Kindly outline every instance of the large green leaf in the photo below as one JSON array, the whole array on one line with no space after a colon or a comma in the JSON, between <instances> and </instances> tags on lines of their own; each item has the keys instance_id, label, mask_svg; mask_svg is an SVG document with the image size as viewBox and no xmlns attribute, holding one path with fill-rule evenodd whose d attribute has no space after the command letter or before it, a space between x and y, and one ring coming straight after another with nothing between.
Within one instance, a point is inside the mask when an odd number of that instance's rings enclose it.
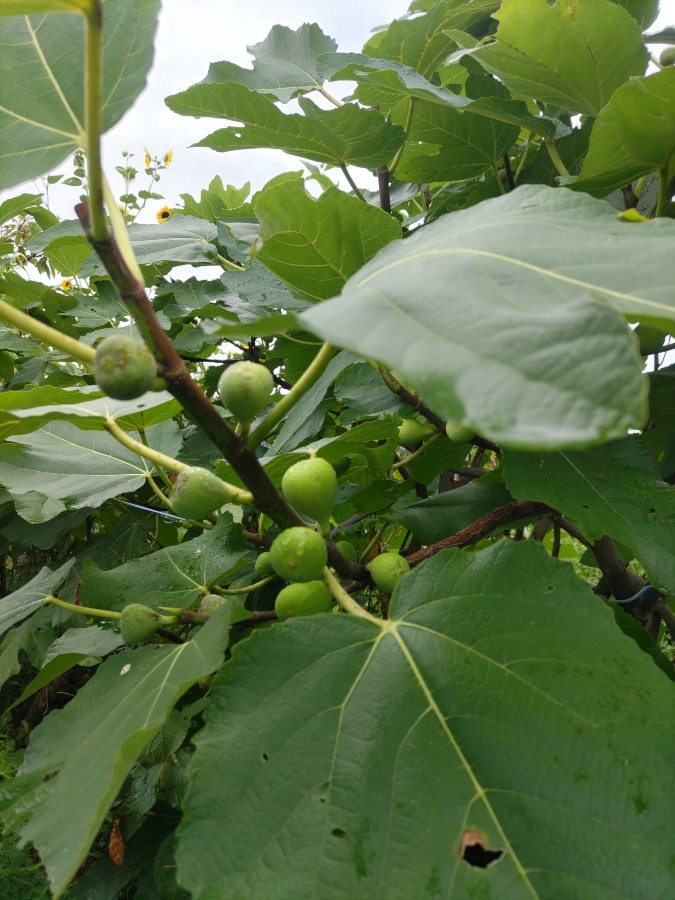
<instances>
[{"instance_id":1,"label":"large green leaf","mask_svg":"<svg viewBox=\"0 0 675 900\"><path fill-rule=\"evenodd\" d=\"M66 578L75 560L70 560L54 571L44 566L38 574L20 588L2 599L0 603L0 634L4 633L7 629L20 622L43 605L46 597L56 591Z\"/></svg>"},{"instance_id":2,"label":"large green leaf","mask_svg":"<svg viewBox=\"0 0 675 900\"><path fill-rule=\"evenodd\" d=\"M336 41L324 34L319 25L305 23L294 31L285 26L275 25L264 40L247 48L254 57L253 69L246 69L227 61L211 63L205 82L238 82L257 92L273 94L279 101L286 102L298 95L315 90L323 85L325 77L317 67L317 55L329 53L337 48Z\"/></svg>"},{"instance_id":3,"label":"large green leaf","mask_svg":"<svg viewBox=\"0 0 675 900\"><path fill-rule=\"evenodd\" d=\"M388 621L372 621L327 614L281 624L238 645L214 682L205 727L198 735L179 835L178 875L195 900L232 896L271 900L294 897L315 899L379 897L400 900L420 897L623 898L668 896L672 887L671 804L673 723L671 682L616 626L612 614L566 564L552 560L538 544L503 542L477 554L446 551L404 578L395 591ZM504 855L486 868L473 866L459 856L463 837Z\"/></svg>"},{"instance_id":4,"label":"large green leaf","mask_svg":"<svg viewBox=\"0 0 675 900\"><path fill-rule=\"evenodd\" d=\"M675 259L669 249L675 236L675 223L647 223L633 226L617 219L610 205L560 189L525 186L508 195L447 216L382 251L347 283L342 295L299 314L298 318L309 330L330 341L390 365L416 386L425 402L439 414L508 444L541 448L589 443L625 434L628 427L640 427L646 415L645 388L632 336L602 300L607 300L628 315L675 321Z\"/></svg>"},{"instance_id":5,"label":"large green leaf","mask_svg":"<svg viewBox=\"0 0 675 900\"><path fill-rule=\"evenodd\" d=\"M98 506L111 497L138 489L153 470L152 465L119 443L106 432L81 430L69 422L54 421L29 434L14 438L0 445L0 482L6 486L14 498L17 511L29 523L47 522L67 509ZM169 421L149 428L146 433L149 443L162 453L175 456L181 444L180 431L175 422Z\"/></svg>"},{"instance_id":6,"label":"large green leaf","mask_svg":"<svg viewBox=\"0 0 675 900\"><path fill-rule=\"evenodd\" d=\"M104 572L94 564L87 562L81 575L80 598L83 604L105 609L120 610L130 602L141 602L148 606L187 607L227 573L235 567L244 554L246 545L240 525L233 523L231 515L222 514L215 528L190 541L162 549Z\"/></svg>"},{"instance_id":7,"label":"large green leaf","mask_svg":"<svg viewBox=\"0 0 675 900\"><path fill-rule=\"evenodd\" d=\"M596 539L607 533L633 551L654 584L669 593L675 593L675 489L663 481L651 454L639 436L634 436L583 452L557 452L550 454L529 454L509 452L505 455L505 478L513 496L543 501L577 523L590 539Z\"/></svg>"},{"instance_id":8,"label":"large green leaf","mask_svg":"<svg viewBox=\"0 0 675 900\"><path fill-rule=\"evenodd\" d=\"M659 169L666 170L675 150L675 68L669 68L648 77L634 78L617 90L594 124L588 153L585 159L578 179L573 182L574 187L604 195L640 176Z\"/></svg>"},{"instance_id":9,"label":"large green leaf","mask_svg":"<svg viewBox=\"0 0 675 900\"><path fill-rule=\"evenodd\" d=\"M66 707L49 715L33 733L21 768L12 786L12 792L22 794L16 804L4 813L12 828L20 831L22 840L34 844L46 869L55 896L61 896L91 845L108 809L136 758L162 725L176 702L191 685L214 671L221 663L227 640L228 614L223 610L203 626L195 638L180 646L146 647L116 655L101 666L95 675Z\"/></svg>"},{"instance_id":10,"label":"large green leaf","mask_svg":"<svg viewBox=\"0 0 675 900\"><path fill-rule=\"evenodd\" d=\"M82 16L51 14L0 18L0 43L2 50L0 61L0 190L43 173L57 165L76 149L84 144L84 29ZM144 87L153 56L153 39L160 2L156 0L105 0L103 36L103 101L101 109L104 130L108 130L120 120Z\"/></svg>"},{"instance_id":11,"label":"large green leaf","mask_svg":"<svg viewBox=\"0 0 675 900\"><path fill-rule=\"evenodd\" d=\"M625 10L609 0L573 0L551 3L546 0L504 0L496 17L500 24L496 35L497 41L476 51L474 57L492 74L496 75L515 93L575 112L597 115L618 87L632 76L644 74L648 59L639 25Z\"/></svg>"},{"instance_id":12,"label":"large green leaf","mask_svg":"<svg viewBox=\"0 0 675 900\"><path fill-rule=\"evenodd\" d=\"M298 101L304 115L293 113L283 114L269 97L255 92L239 83L198 83L182 93L167 97L165 101L169 108L182 115L230 119L244 124L216 131L196 144L222 152L233 150L260 148L275 148L303 158L335 165L348 164L372 168L388 163L404 140L403 128L386 121L378 111L360 108L353 104L346 104L337 109L323 110L304 97Z\"/></svg>"},{"instance_id":13,"label":"large green leaf","mask_svg":"<svg viewBox=\"0 0 675 900\"><path fill-rule=\"evenodd\" d=\"M254 197L253 205L261 226L262 249L257 252L258 259L304 297L313 300L327 299L339 293L347 279L356 272L383 247L401 236L401 226L397 220L377 207L369 205L336 189L328 189L317 201L308 194L301 178L290 180L283 176L268 185Z\"/></svg>"}]
</instances>

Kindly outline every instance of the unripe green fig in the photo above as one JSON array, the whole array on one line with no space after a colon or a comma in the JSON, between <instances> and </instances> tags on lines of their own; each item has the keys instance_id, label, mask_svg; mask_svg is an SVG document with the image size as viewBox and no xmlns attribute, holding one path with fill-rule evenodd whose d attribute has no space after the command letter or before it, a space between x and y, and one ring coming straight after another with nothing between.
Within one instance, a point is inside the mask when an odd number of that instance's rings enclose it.
<instances>
[{"instance_id":1,"label":"unripe green fig","mask_svg":"<svg viewBox=\"0 0 675 900\"><path fill-rule=\"evenodd\" d=\"M265 578L271 575L275 574L275 572L271 562L271 554L269 551L265 551L257 557L255 564L255 574L261 578Z\"/></svg>"},{"instance_id":2,"label":"unripe green fig","mask_svg":"<svg viewBox=\"0 0 675 900\"><path fill-rule=\"evenodd\" d=\"M314 580L302 583L294 583L287 586L280 591L275 601L275 611L278 619L282 620L293 617L304 616L330 611L332 604L332 594L323 581Z\"/></svg>"},{"instance_id":3,"label":"unripe green fig","mask_svg":"<svg viewBox=\"0 0 675 900\"><path fill-rule=\"evenodd\" d=\"M475 433L473 429L451 422L447 422L445 430L448 438L456 444L466 443Z\"/></svg>"},{"instance_id":4,"label":"unripe green fig","mask_svg":"<svg viewBox=\"0 0 675 900\"><path fill-rule=\"evenodd\" d=\"M128 604L122 611L120 621L121 635L126 644L142 643L153 635L162 622L162 616L150 607L136 603Z\"/></svg>"},{"instance_id":5,"label":"unripe green fig","mask_svg":"<svg viewBox=\"0 0 675 900\"><path fill-rule=\"evenodd\" d=\"M226 598L216 594L207 594L201 599L197 612L201 614L208 615L213 613L225 603Z\"/></svg>"},{"instance_id":6,"label":"unripe green fig","mask_svg":"<svg viewBox=\"0 0 675 900\"><path fill-rule=\"evenodd\" d=\"M336 547L341 554L347 559L353 562L357 562L357 552L353 545L348 541L344 540L336 541Z\"/></svg>"},{"instance_id":7,"label":"unripe green fig","mask_svg":"<svg viewBox=\"0 0 675 900\"><path fill-rule=\"evenodd\" d=\"M366 567L378 588L385 593L391 594L399 579L410 571L410 566L405 558L395 551L387 551L373 558Z\"/></svg>"},{"instance_id":8,"label":"unripe green fig","mask_svg":"<svg viewBox=\"0 0 675 900\"><path fill-rule=\"evenodd\" d=\"M281 532L273 542L270 552L270 561L275 572L281 577L289 581L298 582L307 582L319 579L327 562L327 549L324 541L320 534L310 528L300 527L292 527Z\"/></svg>"},{"instance_id":9,"label":"unripe green fig","mask_svg":"<svg viewBox=\"0 0 675 900\"><path fill-rule=\"evenodd\" d=\"M429 422L420 418L412 417L408 417L403 419L398 429L398 439L401 446L408 446L423 440L431 435L435 429Z\"/></svg>"},{"instance_id":10,"label":"unripe green fig","mask_svg":"<svg viewBox=\"0 0 675 900\"><path fill-rule=\"evenodd\" d=\"M297 462L284 473L281 484L282 491L286 499L297 512L318 522L322 530L326 530L337 492L337 475L330 463L318 456Z\"/></svg>"},{"instance_id":11,"label":"unripe green fig","mask_svg":"<svg viewBox=\"0 0 675 900\"><path fill-rule=\"evenodd\" d=\"M113 335L104 339L97 347L94 360L94 372L96 383L107 396L120 400L131 400L139 397L154 386L157 376L157 367L156 362L150 350L142 341L127 335Z\"/></svg>"},{"instance_id":12,"label":"unripe green fig","mask_svg":"<svg viewBox=\"0 0 675 900\"><path fill-rule=\"evenodd\" d=\"M675 65L675 47L670 46L666 48L661 52L659 60L661 66L666 67Z\"/></svg>"},{"instance_id":13,"label":"unripe green fig","mask_svg":"<svg viewBox=\"0 0 675 900\"><path fill-rule=\"evenodd\" d=\"M228 486L213 473L206 469L199 467L189 467L180 472L176 480L173 492L170 497L171 507L175 514L187 519L203 519L207 517L232 499L232 494Z\"/></svg>"},{"instance_id":14,"label":"unripe green fig","mask_svg":"<svg viewBox=\"0 0 675 900\"><path fill-rule=\"evenodd\" d=\"M249 425L260 411L267 405L274 386L274 380L272 374L264 365L248 361L241 361L227 367L220 377L218 384L218 390L221 398L226 406L239 423L245 426Z\"/></svg>"}]
</instances>

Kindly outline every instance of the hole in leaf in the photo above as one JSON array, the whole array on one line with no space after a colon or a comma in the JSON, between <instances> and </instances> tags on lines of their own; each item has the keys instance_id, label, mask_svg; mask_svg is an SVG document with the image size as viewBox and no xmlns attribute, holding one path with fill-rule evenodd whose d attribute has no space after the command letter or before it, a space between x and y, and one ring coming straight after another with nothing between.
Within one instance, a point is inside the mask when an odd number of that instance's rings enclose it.
<instances>
[{"instance_id":1,"label":"hole in leaf","mask_svg":"<svg viewBox=\"0 0 675 900\"><path fill-rule=\"evenodd\" d=\"M544 592L551 592L555 590L554 586L550 585L549 585L545 587Z\"/></svg>"},{"instance_id":2,"label":"hole in leaf","mask_svg":"<svg viewBox=\"0 0 675 900\"><path fill-rule=\"evenodd\" d=\"M331 833L334 837L338 838L342 838L346 837L346 833L347 834L345 830L341 828L334 828Z\"/></svg>"},{"instance_id":3,"label":"hole in leaf","mask_svg":"<svg viewBox=\"0 0 675 900\"><path fill-rule=\"evenodd\" d=\"M581 508L584 509L588 509L590 508L588 504L581 504Z\"/></svg>"},{"instance_id":4,"label":"hole in leaf","mask_svg":"<svg viewBox=\"0 0 675 900\"><path fill-rule=\"evenodd\" d=\"M263 752L262 755L262 760L266 762L267 762L269 758L267 753Z\"/></svg>"},{"instance_id":5,"label":"hole in leaf","mask_svg":"<svg viewBox=\"0 0 675 900\"><path fill-rule=\"evenodd\" d=\"M505 850L491 850L487 847L481 833L474 829L468 829L463 833L459 851L460 857L472 867L486 868L493 863L498 861L504 854Z\"/></svg>"},{"instance_id":6,"label":"hole in leaf","mask_svg":"<svg viewBox=\"0 0 675 900\"><path fill-rule=\"evenodd\" d=\"M656 509L653 507L648 509L648 514L654 514L656 513Z\"/></svg>"}]
</instances>

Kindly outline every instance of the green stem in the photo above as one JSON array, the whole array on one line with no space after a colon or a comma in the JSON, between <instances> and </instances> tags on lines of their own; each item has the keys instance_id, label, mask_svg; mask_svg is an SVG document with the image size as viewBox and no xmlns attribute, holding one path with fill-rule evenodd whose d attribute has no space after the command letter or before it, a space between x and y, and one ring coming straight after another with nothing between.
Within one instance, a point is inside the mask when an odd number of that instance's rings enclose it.
<instances>
[{"instance_id":1,"label":"green stem","mask_svg":"<svg viewBox=\"0 0 675 900\"><path fill-rule=\"evenodd\" d=\"M359 563L363 564L368 558L371 551L376 545L389 524L388 522L384 522L380 527L359 557Z\"/></svg>"},{"instance_id":2,"label":"green stem","mask_svg":"<svg viewBox=\"0 0 675 900\"><path fill-rule=\"evenodd\" d=\"M273 581L276 575L270 575L259 581L248 586L238 588L230 589L215 587L211 590L214 593L225 596L236 595L248 593L266 585Z\"/></svg>"},{"instance_id":3,"label":"green stem","mask_svg":"<svg viewBox=\"0 0 675 900\"><path fill-rule=\"evenodd\" d=\"M340 168L353 191L356 197L365 203L366 201L362 193L356 184L351 175L347 167L344 163L340 163Z\"/></svg>"},{"instance_id":4,"label":"green stem","mask_svg":"<svg viewBox=\"0 0 675 900\"><path fill-rule=\"evenodd\" d=\"M399 163L406 146L414 115L415 105L415 97L410 97L408 110L406 120L404 127L405 136L403 142L397 151L388 168L389 176L392 177Z\"/></svg>"},{"instance_id":5,"label":"green stem","mask_svg":"<svg viewBox=\"0 0 675 900\"><path fill-rule=\"evenodd\" d=\"M337 348L328 343L324 343L312 362L286 395L285 394L250 434L247 441L247 448L251 450L258 446L260 442L288 413L293 407L307 392L323 373L337 352Z\"/></svg>"},{"instance_id":6,"label":"green stem","mask_svg":"<svg viewBox=\"0 0 675 900\"><path fill-rule=\"evenodd\" d=\"M117 619L121 618L121 613L114 611L88 607L80 605L76 605L62 600L51 595L45 598L48 603L69 611L106 619Z\"/></svg>"},{"instance_id":7,"label":"green stem","mask_svg":"<svg viewBox=\"0 0 675 900\"><path fill-rule=\"evenodd\" d=\"M521 173L529 153L530 148L532 145L531 136L532 138L532 132L528 132L525 139L525 147L514 176L514 182L517 184Z\"/></svg>"},{"instance_id":8,"label":"green stem","mask_svg":"<svg viewBox=\"0 0 675 900\"><path fill-rule=\"evenodd\" d=\"M499 190L500 194L505 194L506 192L504 185L502 181L499 173L499 169L495 166L493 166L493 171L495 175Z\"/></svg>"},{"instance_id":9,"label":"green stem","mask_svg":"<svg viewBox=\"0 0 675 900\"><path fill-rule=\"evenodd\" d=\"M104 178L103 186L105 201L109 212L113 235L121 256L130 271L140 283L144 285L145 281L135 256L129 237L126 223L117 203L116 199L108 181Z\"/></svg>"},{"instance_id":10,"label":"green stem","mask_svg":"<svg viewBox=\"0 0 675 900\"><path fill-rule=\"evenodd\" d=\"M103 12L101 0L95 0L86 14L85 48L85 125L89 196L92 236L97 240L104 240L108 235L108 223L105 215L101 150L102 117L103 45L102 39L103 23Z\"/></svg>"},{"instance_id":11,"label":"green stem","mask_svg":"<svg viewBox=\"0 0 675 900\"><path fill-rule=\"evenodd\" d=\"M425 452L431 444L432 444L441 437L441 432L435 432L416 450L406 457L393 464L391 469L397 469L406 466Z\"/></svg>"},{"instance_id":12,"label":"green stem","mask_svg":"<svg viewBox=\"0 0 675 900\"><path fill-rule=\"evenodd\" d=\"M216 254L216 258L220 264L222 268L228 271L246 271L246 267L240 265L231 261L224 257L220 254Z\"/></svg>"},{"instance_id":13,"label":"green stem","mask_svg":"<svg viewBox=\"0 0 675 900\"><path fill-rule=\"evenodd\" d=\"M318 86L317 89L319 93L323 96L330 102L337 107L341 107L344 103L333 96L322 86Z\"/></svg>"},{"instance_id":14,"label":"green stem","mask_svg":"<svg viewBox=\"0 0 675 900\"><path fill-rule=\"evenodd\" d=\"M559 175L567 177L570 174L562 160L559 154L556 146L554 142L551 138L548 137L544 139L550 157Z\"/></svg>"},{"instance_id":15,"label":"green stem","mask_svg":"<svg viewBox=\"0 0 675 900\"><path fill-rule=\"evenodd\" d=\"M177 474L189 468L188 465L179 461L143 444L141 441L137 441L121 428L114 419L107 418L103 424L107 431L120 443L138 455L152 462L159 470L162 466L172 472Z\"/></svg>"},{"instance_id":16,"label":"green stem","mask_svg":"<svg viewBox=\"0 0 675 900\"><path fill-rule=\"evenodd\" d=\"M374 616L358 604L356 600L344 589L337 578L333 575L328 567L325 567L323 571L323 579L337 603L348 613L363 618L367 619L375 623L381 624L379 619Z\"/></svg>"},{"instance_id":17,"label":"green stem","mask_svg":"<svg viewBox=\"0 0 675 900\"><path fill-rule=\"evenodd\" d=\"M37 340L62 352L88 367L93 368L95 354L95 350L24 313L4 301L0 300L0 319L29 334Z\"/></svg>"}]
</instances>

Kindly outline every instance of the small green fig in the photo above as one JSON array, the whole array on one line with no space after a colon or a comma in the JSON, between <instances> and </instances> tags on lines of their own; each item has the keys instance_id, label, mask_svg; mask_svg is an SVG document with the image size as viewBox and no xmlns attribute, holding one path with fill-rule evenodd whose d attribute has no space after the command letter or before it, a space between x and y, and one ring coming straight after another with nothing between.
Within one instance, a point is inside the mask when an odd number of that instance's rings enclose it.
<instances>
[{"instance_id":1,"label":"small green fig","mask_svg":"<svg viewBox=\"0 0 675 900\"><path fill-rule=\"evenodd\" d=\"M274 386L274 380L272 374L264 365L248 361L241 361L227 367L220 377L218 384L218 390L221 398L226 406L239 423L247 427L263 408L267 405Z\"/></svg>"},{"instance_id":2,"label":"small green fig","mask_svg":"<svg viewBox=\"0 0 675 900\"><path fill-rule=\"evenodd\" d=\"M302 515L317 521L323 530L327 530L330 514L335 502L337 487L337 475L330 463L318 456L297 462L284 473L281 484L282 491L286 499L295 510Z\"/></svg>"},{"instance_id":3,"label":"small green fig","mask_svg":"<svg viewBox=\"0 0 675 900\"><path fill-rule=\"evenodd\" d=\"M405 417L402 421L398 429L398 439L401 446L408 446L423 440L431 435L435 430L433 425L424 419L415 417Z\"/></svg>"},{"instance_id":4,"label":"small green fig","mask_svg":"<svg viewBox=\"0 0 675 900\"><path fill-rule=\"evenodd\" d=\"M353 545L348 540L341 540L336 542L336 547L341 554L347 559L353 562L357 562L357 552Z\"/></svg>"},{"instance_id":5,"label":"small green fig","mask_svg":"<svg viewBox=\"0 0 675 900\"><path fill-rule=\"evenodd\" d=\"M197 612L201 614L208 615L214 612L224 604L226 600L226 597L215 594L207 594L201 599Z\"/></svg>"},{"instance_id":6,"label":"small green fig","mask_svg":"<svg viewBox=\"0 0 675 900\"><path fill-rule=\"evenodd\" d=\"M669 67L675 65L675 46L671 46L666 48L661 52L659 60L661 66L665 67Z\"/></svg>"},{"instance_id":7,"label":"small green fig","mask_svg":"<svg viewBox=\"0 0 675 900\"><path fill-rule=\"evenodd\" d=\"M120 619L121 635L126 644L142 643L151 637L161 625L163 617L153 609L142 604L134 603L128 605L122 610Z\"/></svg>"},{"instance_id":8,"label":"small green fig","mask_svg":"<svg viewBox=\"0 0 675 900\"><path fill-rule=\"evenodd\" d=\"M395 551L387 551L375 557L367 564L367 568L373 580L379 589L385 593L391 594L399 579L410 571L410 566L405 558Z\"/></svg>"},{"instance_id":9,"label":"small green fig","mask_svg":"<svg viewBox=\"0 0 675 900\"><path fill-rule=\"evenodd\" d=\"M307 582L319 579L327 562L327 549L324 541L320 534L310 528L300 527L292 527L281 532L273 542L270 552L270 561L276 574L289 581L298 582Z\"/></svg>"},{"instance_id":10,"label":"small green fig","mask_svg":"<svg viewBox=\"0 0 675 900\"><path fill-rule=\"evenodd\" d=\"M153 388L157 375L157 367L156 362L150 350L142 341L127 335L113 335L104 339L97 347L94 360L94 372L96 383L107 396L120 400L131 400L141 396L147 391Z\"/></svg>"},{"instance_id":11,"label":"small green fig","mask_svg":"<svg viewBox=\"0 0 675 900\"><path fill-rule=\"evenodd\" d=\"M206 469L198 467L189 467L180 472L176 480L173 492L170 497L172 510L177 515L187 519L204 519L228 502L232 501L232 494L229 487L218 476Z\"/></svg>"},{"instance_id":12,"label":"small green fig","mask_svg":"<svg viewBox=\"0 0 675 900\"><path fill-rule=\"evenodd\" d=\"M265 578L271 575L275 574L275 572L271 562L271 553L268 551L263 551L257 558L255 564L255 574L261 578Z\"/></svg>"},{"instance_id":13,"label":"small green fig","mask_svg":"<svg viewBox=\"0 0 675 900\"><path fill-rule=\"evenodd\" d=\"M451 422L447 422L445 430L448 438L453 442L460 444L465 443L474 435L475 431L468 427Z\"/></svg>"},{"instance_id":14,"label":"small green fig","mask_svg":"<svg viewBox=\"0 0 675 900\"><path fill-rule=\"evenodd\" d=\"M278 619L282 620L293 617L304 616L330 611L332 604L332 594L323 581L314 580L309 582L291 584L282 589L277 596L275 602L275 611Z\"/></svg>"}]
</instances>

